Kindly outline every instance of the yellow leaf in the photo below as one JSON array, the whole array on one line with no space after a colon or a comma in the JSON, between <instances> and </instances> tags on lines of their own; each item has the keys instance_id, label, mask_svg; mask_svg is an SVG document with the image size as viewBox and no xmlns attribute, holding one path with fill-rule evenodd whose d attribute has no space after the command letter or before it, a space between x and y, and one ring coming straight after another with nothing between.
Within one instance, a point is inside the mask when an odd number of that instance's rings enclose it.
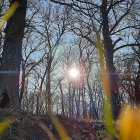
<instances>
[{"instance_id":1,"label":"yellow leaf","mask_svg":"<svg viewBox=\"0 0 140 140\"><path fill-rule=\"evenodd\" d=\"M123 110L120 116L120 139L123 140L140 140L140 106L138 109L134 110L132 108L128 108Z\"/></svg>"},{"instance_id":2,"label":"yellow leaf","mask_svg":"<svg viewBox=\"0 0 140 140\"><path fill-rule=\"evenodd\" d=\"M59 135L61 140L70 140L70 139L66 132L64 128L59 121L53 114L54 113L49 112L49 115L57 131Z\"/></svg>"},{"instance_id":3,"label":"yellow leaf","mask_svg":"<svg viewBox=\"0 0 140 140\"><path fill-rule=\"evenodd\" d=\"M0 122L0 135L10 124L11 126L12 121L13 123L13 118L8 118L2 122Z\"/></svg>"},{"instance_id":4,"label":"yellow leaf","mask_svg":"<svg viewBox=\"0 0 140 140\"><path fill-rule=\"evenodd\" d=\"M2 18L1 20L0 18L0 32L1 30L4 25L11 17L19 6L19 2L14 2L7 11Z\"/></svg>"}]
</instances>

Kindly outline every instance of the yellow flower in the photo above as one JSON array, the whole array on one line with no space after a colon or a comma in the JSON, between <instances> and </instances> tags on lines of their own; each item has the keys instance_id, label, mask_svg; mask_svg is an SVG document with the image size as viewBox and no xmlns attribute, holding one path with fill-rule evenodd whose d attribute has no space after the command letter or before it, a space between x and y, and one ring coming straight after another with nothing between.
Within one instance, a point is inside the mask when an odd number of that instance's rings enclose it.
<instances>
[{"instance_id":1,"label":"yellow flower","mask_svg":"<svg viewBox=\"0 0 140 140\"><path fill-rule=\"evenodd\" d=\"M123 140L140 140L140 108L139 108L135 110L134 110L130 108L126 108L128 109L124 109L121 114L120 117L120 139Z\"/></svg>"}]
</instances>

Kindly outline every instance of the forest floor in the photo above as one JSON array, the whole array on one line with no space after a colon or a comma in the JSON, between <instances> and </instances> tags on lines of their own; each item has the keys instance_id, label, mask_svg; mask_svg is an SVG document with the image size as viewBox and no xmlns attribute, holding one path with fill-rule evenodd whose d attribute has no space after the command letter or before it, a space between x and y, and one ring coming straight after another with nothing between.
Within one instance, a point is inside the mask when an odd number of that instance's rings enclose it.
<instances>
[{"instance_id":1,"label":"forest floor","mask_svg":"<svg viewBox=\"0 0 140 140\"><path fill-rule=\"evenodd\" d=\"M55 128L56 128L52 122L52 119L48 116L50 115L42 115L38 116L30 113L25 113L25 112L18 115L14 113L12 114L8 112L9 113L4 114L0 113L1 122L8 118L9 117L14 117L14 120L12 124L5 130L3 132L0 136L0 140L51 140L50 135L52 134L54 138L54 140L60 140L59 134ZM57 115L57 118L59 122L64 129L67 135L69 136L70 140L101 140L106 138L106 131L103 122L99 121L94 121L90 119L74 119L66 117L63 117L59 115ZM62 131L61 131L62 133L64 132Z\"/></svg>"}]
</instances>

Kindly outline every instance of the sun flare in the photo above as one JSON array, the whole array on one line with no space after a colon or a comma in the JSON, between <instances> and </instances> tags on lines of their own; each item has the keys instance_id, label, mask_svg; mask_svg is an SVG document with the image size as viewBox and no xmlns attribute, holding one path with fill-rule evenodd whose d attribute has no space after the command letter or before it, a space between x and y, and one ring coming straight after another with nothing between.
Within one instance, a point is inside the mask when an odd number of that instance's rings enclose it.
<instances>
[{"instance_id":1,"label":"sun flare","mask_svg":"<svg viewBox=\"0 0 140 140\"><path fill-rule=\"evenodd\" d=\"M75 68L73 68L69 71L69 75L73 78L75 78L79 76L79 70Z\"/></svg>"}]
</instances>

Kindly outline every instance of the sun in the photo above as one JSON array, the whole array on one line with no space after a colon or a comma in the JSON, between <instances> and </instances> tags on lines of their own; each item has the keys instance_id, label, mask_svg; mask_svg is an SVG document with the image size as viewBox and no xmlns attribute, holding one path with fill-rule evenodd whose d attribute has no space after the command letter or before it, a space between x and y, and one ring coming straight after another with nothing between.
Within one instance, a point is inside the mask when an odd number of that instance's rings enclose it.
<instances>
[{"instance_id":1,"label":"sun","mask_svg":"<svg viewBox=\"0 0 140 140\"><path fill-rule=\"evenodd\" d=\"M69 73L70 77L75 78L79 76L79 70L77 68L74 68L70 69Z\"/></svg>"}]
</instances>

